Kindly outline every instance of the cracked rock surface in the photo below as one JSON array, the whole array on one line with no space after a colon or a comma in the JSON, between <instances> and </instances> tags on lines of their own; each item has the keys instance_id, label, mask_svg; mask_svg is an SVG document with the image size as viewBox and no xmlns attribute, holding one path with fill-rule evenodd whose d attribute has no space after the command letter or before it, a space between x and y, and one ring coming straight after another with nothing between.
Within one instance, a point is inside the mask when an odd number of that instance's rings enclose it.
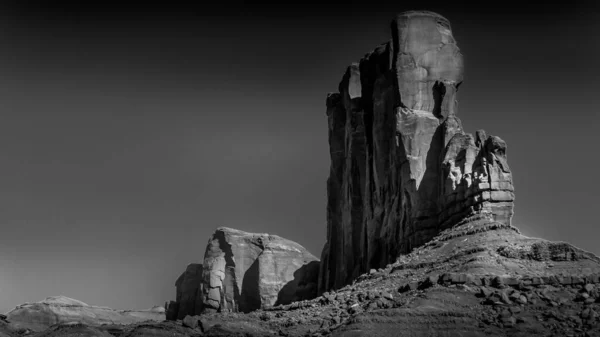
<instances>
[{"instance_id":1,"label":"cracked rock surface","mask_svg":"<svg viewBox=\"0 0 600 337\"><path fill-rule=\"evenodd\" d=\"M297 243L275 235L250 233L225 227L217 229L209 241L204 258L201 288L202 306L200 312L219 311L247 312L258 309L315 297L317 289L318 267L318 259Z\"/></svg>"}]
</instances>

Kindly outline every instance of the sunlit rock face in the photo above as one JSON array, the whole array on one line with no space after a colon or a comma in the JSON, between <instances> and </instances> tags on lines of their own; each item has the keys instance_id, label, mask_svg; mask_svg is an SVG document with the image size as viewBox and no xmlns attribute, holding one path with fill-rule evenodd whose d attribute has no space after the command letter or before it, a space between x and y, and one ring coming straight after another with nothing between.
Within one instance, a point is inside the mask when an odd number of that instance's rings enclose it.
<instances>
[{"instance_id":1,"label":"sunlit rock face","mask_svg":"<svg viewBox=\"0 0 600 337\"><path fill-rule=\"evenodd\" d=\"M455 104L456 88L463 79L463 59L452 33L449 21L440 15L431 12L419 11L414 11L399 14L392 24L392 56L392 66L397 79L398 89L401 106L411 110L422 111L432 113L436 116L447 116L455 112Z\"/></svg>"},{"instance_id":2,"label":"sunlit rock face","mask_svg":"<svg viewBox=\"0 0 600 337\"><path fill-rule=\"evenodd\" d=\"M248 312L254 310L316 297L319 267L318 259L297 243L275 235L250 233L224 227L217 229L209 240L204 259L201 288L201 310L206 311L234 311Z\"/></svg>"},{"instance_id":3,"label":"sunlit rock face","mask_svg":"<svg viewBox=\"0 0 600 337\"><path fill-rule=\"evenodd\" d=\"M487 136L483 130L478 130L475 137L470 134L458 133L453 136L444 150L442 162L442 180L440 204L441 212L438 218L441 228L447 228L475 213L483 214L494 221L509 224L513 214L514 188L512 182L512 176L506 158L506 143L497 136Z\"/></svg>"},{"instance_id":4,"label":"sunlit rock face","mask_svg":"<svg viewBox=\"0 0 600 337\"><path fill-rule=\"evenodd\" d=\"M440 15L425 11L413 11L399 14L391 24L392 39L369 53L358 62L349 66L340 83L338 92L329 94L326 100L331 163L330 174L327 184L328 199L327 214L327 241L322 253L319 281L319 292L340 287L372 268L378 268L395 261L398 255L426 242L442 230L476 214L484 213L492 221L510 223L514 198L511 173L506 162L506 144L499 138L478 132L476 137L465 134L457 116L457 91L463 80L463 58L453 36L449 21Z\"/></svg>"}]
</instances>

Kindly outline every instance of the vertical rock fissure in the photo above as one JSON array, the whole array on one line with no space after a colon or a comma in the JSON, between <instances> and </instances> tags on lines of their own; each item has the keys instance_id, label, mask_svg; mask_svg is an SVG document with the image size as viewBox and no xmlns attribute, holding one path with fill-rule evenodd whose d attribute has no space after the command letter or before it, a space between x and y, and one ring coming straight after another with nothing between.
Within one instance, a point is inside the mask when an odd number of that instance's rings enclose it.
<instances>
[{"instance_id":1,"label":"vertical rock fissure","mask_svg":"<svg viewBox=\"0 0 600 337\"><path fill-rule=\"evenodd\" d=\"M360 244L361 240L363 221L363 195L361 187L361 179L358 159L353 159L351 166L352 191L351 206L351 227L352 225L351 235L352 253L354 257L353 262L347 265L348 269L352 271L349 276L352 278L358 276L361 270L361 248Z\"/></svg>"},{"instance_id":2,"label":"vertical rock fissure","mask_svg":"<svg viewBox=\"0 0 600 337\"><path fill-rule=\"evenodd\" d=\"M432 93L434 102L434 106L432 111L433 115L439 118L443 118L442 111L442 104L444 97L446 93L446 87L444 83L440 81L436 81L433 86L432 89Z\"/></svg>"},{"instance_id":3,"label":"vertical rock fissure","mask_svg":"<svg viewBox=\"0 0 600 337\"><path fill-rule=\"evenodd\" d=\"M222 281L220 290L221 296L218 311L227 310L237 311L237 305L240 301L240 292L237 285L237 280L235 271L236 267L233 253L231 245L227 241L224 233L217 231L215 237L218 241L219 247L224 254L225 265L224 274ZM228 287L232 287L232 291L229 291ZM231 298L231 294L233 294L233 298Z\"/></svg>"}]
</instances>

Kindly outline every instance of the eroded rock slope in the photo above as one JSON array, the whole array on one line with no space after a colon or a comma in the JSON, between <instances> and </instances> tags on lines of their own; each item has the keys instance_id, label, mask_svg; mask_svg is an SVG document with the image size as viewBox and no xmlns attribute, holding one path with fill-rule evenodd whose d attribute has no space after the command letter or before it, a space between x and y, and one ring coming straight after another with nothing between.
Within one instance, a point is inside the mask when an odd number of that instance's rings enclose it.
<instances>
[{"instance_id":1,"label":"eroded rock slope","mask_svg":"<svg viewBox=\"0 0 600 337\"><path fill-rule=\"evenodd\" d=\"M595 255L563 242L555 242L523 236L512 226L479 215L440 233L426 244L399 258L396 262L363 274L350 284L310 300L304 300L257 310L249 313L230 312L206 313L174 322L150 324L139 324L122 329L131 333L142 331L150 336L322 336L416 337L447 336L506 336L517 337L540 336L600 336L600 259Z\"/></svg>"},{"instance_id":2,"label":"eroded rock slope","mask_svg":"<svg viewBox=\"0 0 600 337\"><path fill-rule=\"evenodd\" d=\"M10 324L11 328L16 329L34 331L42 331L56 324L71 323L80 323L89 326L99 326L103 324L130 324L145 321L162 321L166 318L164 308L158 306L145 310L117 310L105 307L92 306L80 301L63 296L56 296L54 297L49 297L39 302L22 304L5 314L6 318Z\"/></svg>"}]
</instances>

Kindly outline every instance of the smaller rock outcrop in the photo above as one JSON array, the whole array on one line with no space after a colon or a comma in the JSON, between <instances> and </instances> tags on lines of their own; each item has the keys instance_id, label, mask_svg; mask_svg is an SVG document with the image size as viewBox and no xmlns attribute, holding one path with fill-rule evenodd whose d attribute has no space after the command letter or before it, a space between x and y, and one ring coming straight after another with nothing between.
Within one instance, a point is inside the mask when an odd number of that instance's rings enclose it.
<instances>
[{"instance_id":1,"label":"smaller rock outcrop","mask_svg":"<svg viewBox=\"0 0 600 337\"><path fill-rule=\"evenodd\" d=\"M276 305L315 297L317 292L318 266L318 259L297 243L275 235L250 233L225 227L217 229L209 240L204 257L201 290L202 303L194 308L209 312L220 311L247 312ZM180 305L178 316L191 313L184 313Z\"/></svg>"},{"instance_id":2,"label":"smaller rock outcrop","mask_svg":"<svg viewBox=\"0 0 600 337\"><path fill-rule=\"evenodd\" d=\"M200 291L200 285L202 281L202 273L203 271L202 264L192 263L187 266L186 271L182 273L176 282L176 301L170 303L166 306L167 316L167 320L182 320L187 315L194 315L201 312L202 306L202 301Z\"/></svg>"},{"instance_id":3,"label":"smaller rock outcrop","mask_svg":"<svg viewBox=\"0 0 600 337\"><path fill-rule=\"evenodd\" d=\"M163 321L165 318L165 311L163 307L157 306L150 309L142 310L116 310L106 307L92 306L77 300L63 296L56 296L54 297L49 297L39 302L22 304L5 314L6 318L12 327L18 329L28 329L32 331L43 331L53 325L71 323L79 323L91 326L99 326L103 324L131 324L144 321Z\"/></svg>"},{"instance_id":4,"label":"smaller rock outcrop","mask_svg":"<svg viewBox=\"0 0 600 337\"><path fill-rule=\"evenodd\" d=\"M513 214L514 190L512 182L512 174L507 163L506 152L506 143L500 138L496 136L487 136L484 130L478 130L475 135L464 133L460 128L456 129L452 125L460 125L458 118L449 118L444 124L444 130L447 138L451 136L446 145L442 159L442 192L440 198L441 211L439 217L440 228L445 229L475 214L487 215L494 221L509 225Z\"/></svg>"}]
</instances>

